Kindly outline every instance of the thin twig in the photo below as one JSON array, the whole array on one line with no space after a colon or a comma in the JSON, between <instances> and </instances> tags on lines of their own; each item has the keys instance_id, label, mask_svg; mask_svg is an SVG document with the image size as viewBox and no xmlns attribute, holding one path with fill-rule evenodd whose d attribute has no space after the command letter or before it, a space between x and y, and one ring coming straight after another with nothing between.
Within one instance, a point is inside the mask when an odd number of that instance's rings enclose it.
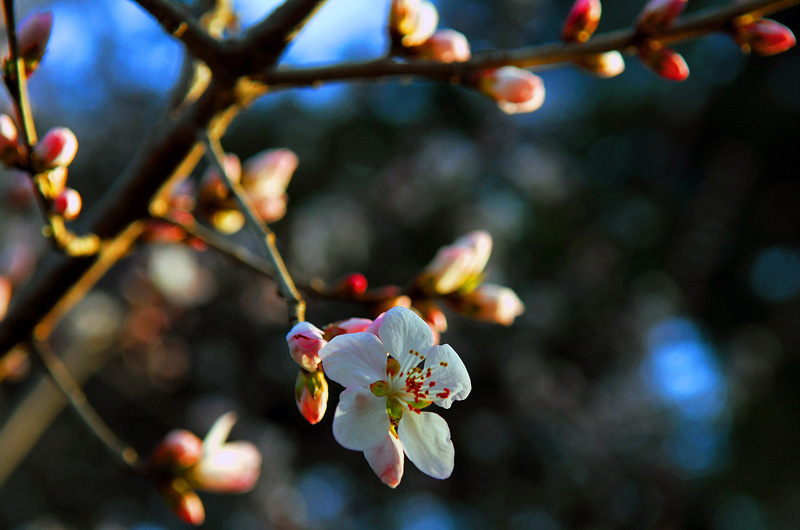
<instances>
[{"instance_id":1,"label":"thin twig","mask_svg":"<svg viewBox=\"0 0 800 530\"><path fill-rule=\"evenodd\" d=\"M286 301L289 311L291 324L305 320L305 302L295 286L291 277L276 246L276 237L273 231L262 221L239 183L230 178L225 169L222 161L224 154L218 142L213 142L205 135L206 154L211 164L221 175L238 207L245 217L246 223L257 237L275 273L274 279L280 296Z\"/></svg>"},{"instance_id":2,"label":"thin twig","mask_svg":"<svg viewBox=\"0 0 800 530\"><path fill-rule=\"evenodd\" d=\"M37 137L31 111L26 79L27 75L23 59L20 55L16 29L16 22L14 10L14 0L2 0L3 10L6 26L9 51L10 79L7 77L7 85L12 94L12 102L17 119L21 129L26 162L30 155L31 148L37 141Z\"/></svg>"},{"instance_id":3,"label":"thin twig","mask_svg":"<svg viewBox=\"0 0 800 530\"><path fill-rule=\"evenodd\" d=\"M268 85L272 89L315 85L322 82L378 78L393 76L415 75L439 80L460 81L469 78L470 74L481 69L506 65L535 69L558 63L567 63L579 58L615 50L630 52L634 50L638 36L635 29L627 28L595 36L585 43L566 43L556 42L508 50L489 51L474 54L471 60L459 63L445 63L417 60L402 61L390 58L309 68L291 68L271 70L254 78ZM751 0L719 8L711 8L683 17L671 28L649 38L663 42L674 42L691 39L726 28L734 18L752 13L766 15L799 4L800 0Z\"/></svg>"},{"instance_id":4,"label":"thin twig","mask_svg":"<svg viewBox=\"0 0 800 530\"><path fill-rule=\"evenodd\" d=\"M62 392L77 415L88 428L109 451L119 458L122 463L134 471L143 472L145 468L144 462L140 459L136 450L120 439L102 419L88 401L79 383L75 380L59 357L45 341L30 341L27 346L34 354L58 388Z\"/></svg>"},{"instance_id":5,"label":"thin twig","mask_svg":"<svg viewBox=\"0 0 800 530\"><path fill-rule=\"evenodd\" d=\"M274 278L274 271L269 262L251 252L247 248L220 235L216 232L196 222L188 223L182 222L167 215L154 215L152 218L183 229L188 235L201 241L212 249L234 262L268 278Z\"/></svg>"}]
</instances>

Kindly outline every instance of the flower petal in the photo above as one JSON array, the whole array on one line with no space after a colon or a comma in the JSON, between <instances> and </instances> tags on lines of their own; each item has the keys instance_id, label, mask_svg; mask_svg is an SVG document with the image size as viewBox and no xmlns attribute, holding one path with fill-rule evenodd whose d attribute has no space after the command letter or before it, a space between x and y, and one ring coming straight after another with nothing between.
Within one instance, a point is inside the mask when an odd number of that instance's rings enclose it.
<instances>
[{"instance_id":1,"label":"flower petal","mask_svg":"<svg viewBox=\"0 0 800 530\"><path fill-rule=\"evenodd\" d=\"M375 396L368 390L356 388L347 388L341 395L333 420L333 436L339 444L348 449L362 451L378 447L384 442L385 436L389 433L390 423L386 408L386 400Z\"/></svg>"},{"instance_id":2,"label":"flower petal","mask_svg":"<svg viewBox=\"0 0 800 530\"><path fill-rule=\"evenodd\" d=\"M454 448L450 438L449 428L445 420L436 414L427 412L416 413L407 411L401 420L398 429L398 435L404 446L405 452L408 457L420 471L434 478L441 479L447 478L451 475L454 465Z\"/></svg>"},{"instance_id":3,"label":"flower petal","mask_svg":"<svg viewBox=\"0 0 800 530\"><path fill-rule=\"evenodd\" d=\"M370 466L383 483L394 489L400 483L404 469L404 460L403 447L401 442L391 434L387 434L384 443L377 447L363 451Z\"/></svg>"},{"instance_id":4,"label":"flower petal","mask_svg":"<svg viewBox=\"0 0 800 530\"><path fill-rule=\"evenodd\" d=\"M433 390L438 391L432 394L434 403L444 408L449 408L454 400L463 400L468 396L471 390L471 382L466 368L463 362L450 345L433 346L426 354L425 368L434 367L432 379L436 384Z\"/></svg>"},{"instance_id":5,"label":"flower petal","mask_svg":"<svg viewBox=\"0 0 800 530\"><path fill-rule=\"evenodd\" d=\"M378 332L381 341L386 349L400 364L406 370L412 366L416 366L421 360L419 355L428 351L433 344L433 337L430 327L424 320L411 310L401 307L395 307L386 312ZM412 356L411 352L417 354Z\"/></svg>"},{"instance_id":6,"label":"flower petal","mask_svg":"<svg viewBox=\"0 0 800 530\"><path fill-rule=\"evenodd\" d=\"M335 336L319 353L325 373L329 378L347 387L359 387L364 388L377 381L386 379L387 357L386 350L377 337L371 333L360 332Z\"/></svg>"},{"instance_id":7,"label":"flower petal","mask_svg":"<svg viewBox=\"0 0 800 530\"><path fill-rule=\"evenodd\" d=\"M231 411L222 415L217 419L209 430L203 441L203 452L213 451L222 446L227 439L233 426L237 422L237 417L235 413Z\"/></svg>"}]
</instances>

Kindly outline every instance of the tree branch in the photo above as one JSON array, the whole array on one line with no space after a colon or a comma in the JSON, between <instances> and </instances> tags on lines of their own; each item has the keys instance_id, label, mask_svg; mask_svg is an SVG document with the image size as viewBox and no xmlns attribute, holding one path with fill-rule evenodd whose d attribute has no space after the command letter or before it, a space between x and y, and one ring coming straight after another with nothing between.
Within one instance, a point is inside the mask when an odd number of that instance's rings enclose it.
<instances>
[{"instance_id":1,"label":"tree branch","mask_svg":"<svg viewBox=\"0 0 800 530\"><path fill-rule=\"evenodd\" d=\"M636 47L638 37L634 28L627 28L595 36L585 43L550 43L510 50L487 51L475 54L471 60L464 62L448 63L414 60L403 61L390 58L309 68L274 69L254 77L272 89L314 85L320 82L378 78L392 76L414 75L441 80L466 80L477 70L507 65L534 69L548 65L573 61L580 58L614 50L632 52ZM692 39L706 34L725 29L734 18L751 13L766 15L800 4L800 0L750 0L719 8L708 9L680 18L672 28L648 38L664 42L674 42Z\"/></svg>"},{"instance_id":2,"label":"tree branch","mask_svg":"<svg viewBox=\"0 0 800 530\"><path fill-rule=\"evenodd\" d=\"M205 140L207 157L215 169L220 173L240 211L244 214L246 222L257 237L273 270L273 277L279 294L286 301L290 315L290 325L305 320L305 302L295 286L291 277L276 246L276 237L273 231L261 220L242 187L235 181L230 178L224 167L222 160L224 153L218 143L212 142L207 136Z\"/></svg>"},{"instance_id":3,"label":"tree branch","mask_svg":"<svg viewBox=\"0 0 800 530\"><path fill-rule=\"evenodd\" d=\"M185 7L177 5L169 0L132 0L153 16L167 33L184 43L187 49L194 57L203 61L214 71L220 70L223 66L220 53L221 43L207 32Z\"/></svg>"}]
</instances>

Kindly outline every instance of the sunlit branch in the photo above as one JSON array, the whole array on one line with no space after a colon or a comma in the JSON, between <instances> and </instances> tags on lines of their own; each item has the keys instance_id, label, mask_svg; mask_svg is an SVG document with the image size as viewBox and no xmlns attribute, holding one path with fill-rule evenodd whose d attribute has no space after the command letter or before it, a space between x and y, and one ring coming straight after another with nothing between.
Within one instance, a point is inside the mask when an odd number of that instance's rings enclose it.
<instances>
[{"instance_id":1,"label":"sunlit branch","mask_svg":"<svg viewBox=\"0 0 800 530\"><path fill-rule=\"evenodd\" d=\"M88 428L109 451L119 458L122 463L134 471L143 471L145 466L134 448L122 441L102 419L88 401L85 394L59 357L45 341L31 341L28 346L35 356L39 360L49 376L67 399L70 405L82 421Z\"/></svg>"},{"instance_id":2,"label":"sunlit branch","mask_svg":"<svg viewBox=\"0 0 800 530\"><path fill-rule=\"evenodd\" d=\"M459 82L468 79L475 71L485 68L506 65L535 69L555 64L569 62L579 58L615 50L630 52L634 50L639 38L634 28L627 28L595 36L585 43L566 43L558 42L514 49L483 52L474 54L471 60L460 63L445 63L415 60L403 61L389 58L309 68L289 68L272 70L255 78L274 89L313 85L321 82L376 78L409 75ZM717 31L726 29L734 18L749 14L767 15L799 4L800 0L749 0L719 8L711 8L680 18L672 28L648 38L664 42L675 42L689 40Z\"/></svg>"},{"instance_id":3,"label":"sunlit branch","mask_svg":"<svg viewBox=\"0 0 800 530\"><path fill-rule=\"evenodd\" d=\"M28 94L24 61L20 55L16 29L16 23L13 0L2 0L3 10L6 26L9 49L8 63L10 67L10 80L7 76L7 85L12 94L12 102L22 134L26 158L30 155L31 146L37 142L37 137L30 107L30 102Z\"/></svg>"},{"instance_id":4,"label":"sunlit branch","mask_svg":"<svg viewBox=\"0 0 800 530\"><path fill-rule=\"evenodd\" d=\"M268 262L252 253L245 247L222 236L216 232L196 222L188 223L182 222L167 215L155 216L153 218L183 229L188 235L201 241L209 247L235 263L245 267L269 278L274 278L274 271Z\"/></svg>"},{"instance_id":5,"label":"sunlit branch","mask_svg":"<svg viewBox=\"0 0 800 530\"><path fill-rule=\"evenodd\" d=\"M286 302L289 310L291 324L305 320L305 302L295 286L291 277L276 246L276 237L274 233L259 217L242 187L228 175L222 162L224 154L218 143L213 142L205 136L206 153L211 165L222 175L222 179L227 185L237 206L243 214L247 224L256 235L274 271L274 279L279 293Z\"/></svg>"},{"instance_id":6,"label":"sunlit branch","mask_svg":"<svg viewBox=\"0 0 800 530\"><path fill-rule=\"evenodd\" d=\"M203 61L213 69L219 67L221 58L219 52L220 42L211 36L191 14L185 7L176 4L169 0L133 0L156 19L165 31L182 42L193 56Z\"/></svg>"}]
</instances>

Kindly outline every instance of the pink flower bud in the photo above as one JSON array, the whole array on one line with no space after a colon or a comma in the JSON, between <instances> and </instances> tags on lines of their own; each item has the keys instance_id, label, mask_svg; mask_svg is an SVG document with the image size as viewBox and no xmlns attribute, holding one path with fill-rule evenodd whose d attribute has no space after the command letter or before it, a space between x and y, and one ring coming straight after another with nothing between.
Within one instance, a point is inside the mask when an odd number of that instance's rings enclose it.
<instances>
[{"instance_id":1,"label":"pink flower bud","mask_svg":"<svg viewBox=\"0 0 800 530\"><path fill-rule=\"evenodd\" d=\"M443 29L437 31L427 40L420 45L408 48L409 53L421 58L445 63L466 61L470 59L471 55L469 43L466 37L460 32L450 29Z\"/></svg>"},{"instance_id":2,"label":"pink flower bud","mask_svg":"<svg viewBox=\"0 0 800 530\"><path fill-rule=\"evenodd\" d=\"M352 318L340 321L331 324L325 328L324 335L324 339L328 341L339 335L350 333L362 332L366 331L373 321L369 319L359 318Z\"/></svg>"},{"instance_id":3,"label":"pink flower bud","mask_svg":"<svg viewBox=\"0 0 800 530\"><path fill-rule=\"evenodd\" d=\"M569 13L562 31L562 39L566 42L586 42L594 32L598 26L601 14L601 5L600 0L576 0L576 1Z\"/></svg>"},{"instance_id":4,"label":"pink flower bud","mask_svg":"<svg viewBox=\"0 0 800 530\"><path fill-rule=\"evenodd\" d=\"M432 261L423 271L416 281L428 294L448 294L461 288L467 283L479 277L488 261L491 252L492 242L490 234L484 231L475 231L456 240L453 244L441 248Z\"/></svg>"},{"instance_id":5,"label":"pink flower bud","mask_svg":"<svg viewBox=\"0 0 800 530\"><path fill-rule=\"evenodd\" d=\"M622 73L625 68L625 62L619 51L612 51L596 55L586 56L574 61L584 68L588 70L594 75L601 78L608 78L616 76Z\"/></svg>"},{"instance_id":6,"label":"pink flower bud","mask_svg":"<svg viewBox=\"0 0 800 530\"><path fill-rule=\"evenodd\" d=\"M67 221L75 220L80 213L82 205L82 200L80 195L76 190L69 188L65 188L53 201L52 206L53 212L63 217Z\"/></svg>"},{"instance_id":7,"label":"pink flower bud","mask_svg":"<svg viewBox=\"0 0 800 530\"><path fill-rule=\"evenodd\" d=\"M62 127L57 127L48 131L44 137L39 140L33 149L33 165L37 172L55 168L59 166L68 166L73 160L77 152L78 147L78 143L77 139L70 129Z\"/></svg>"},{"instance_id":8,"label":"pink flower bud","mask_svg":"<svg viewBox=\"0 0 800 530\"><path fill-rule=\"evenodd\" d=\"M795 36L789 28L771 19L760 19L753 23L736 27L733 31L733 36L735 40L742 48L746 52L752 51L763 56L767 56L781 53L795 46L796 42Z\"/></svg>"},{"instance_id":9,"label":"pink flower bud","mask_svg":"<svg viewBox=\"0 0 800 530\"><path fill-rule=\"evenodd\" d=\"M307 421L312 424L318 423L323 417L326 411L329 391L327 381L322 371L318 371L310 373L301 370L298 376L295 387L295 395L296 403L300 412Z\"/></svg>"},{"instance_id":10,"label":"pink flower bud","mask_svg":"<svg viewBox=\"0 0 800 530\"><path fill-rule=\"evenodd\" d=\"M207 491L219 493L243 493L251 490L257 481L260 473L262 459L257 449L252 443L244 441L232 442L226 442L231 429L237 420L234 413L228 413L218 418L203 441L203 449L200 461L191 469L191 482L196 488Z\"/></svg>"},{"instance_id":11,"label":"pink flower bud","mask_svg":"<svg viewBox=\"0 0 800 530\"><path fill-rule=\"evenodd\" d=\"M544 85L541 78L525 70L511 66L506 66L501 68L484 70L478 73L477 86L479 90L496 101L501 110L509 114L531 112L540 108L544 101L545 95Z\"/></svg>"},{"instance_id":12,"label":"pink flower bud","mask_svg":"<svg viewBox=\"0 0 800 530\"><path fill-rule=\"evenodd\" d=\"M403 0L394 0L390 12L390 33L394 42L404 47L416 46L422 44L432 36L438 24L438 12L433 4L427 0L417 0L413 1Z\"/></svg>"},{"instance_id":13,"label":"pink flower bud","mask_svg":"<svg viewBox=\"0 0 800 530\"><path fill-rule=\"evenodd\" d=\"M205 512L202 502L196 493L190 489L186 481L180 478L177 478L158 488L162 497L170 508L179 518L188 523L197 526L203 524L205 517Z\"/></svg>"},{"instance_id":14,"label":"pink flower bud","mask_svg":"<svg viewBox=\"0 0 800 530\"><path fill-rule=\"evenodd\" d=\"M303 368L310 372L316 371L320 361L319 353L320 349L326 345L328 341L323 338L323 332L319 328L308 322L300 322L293 327L287 335L286 338L292 358Z\"/></svg>"},{"instance_id":15,"label":"pink flower bud","mask_svg":"<svg viewBox=\"0 0 800 530\"><path fill-rule=\"evenodd\" d=\"M455 306L458 311L465 315L476 319L508 326L512 324L515 318L524 312L524 305L514 291L509 288L494 284L482 284L473 291L464 296Z\"/></svg>"},{"instance_id":16,"label":"pink flower bud","mask_svg":"<svg viewBox=\"0 0 800 530\"><path fill-rule=\"evenodd\" d=\"M640 14L638 20L636 30L639 35L651 35L670 28L676 18L682 13L685 8L687 0L650 0L643 10Z\"/></svg>"},{"instance_id":17,"label":"pink flower bud","mask_svg":"<svg viewBox=\"0 0 800 530\"><path fill-rule=\"evenodd\" d=\"M8 165L12 165L18 162L20 158L19 147L17 142L18 134L17 129L12 119L7 114L0 114L0 159Z\"/></svg>"},{"instance_id":18,"label":"pink flower bud","mask_svg":"<svg viewBox=\"0 0 800 530\"><path fill-rule=\"evenodd\" d=\"M289 182L298 166L299 161L297 155L291 150L284 148L263 151L249 158L244 164L242 171L242 185L250 197L279 197L283 195Z\"/></svg>"},{"instance_id":19,"label":"pink flower bud","mask_svg":"<svg viewBox=\"0 0 800 530\"><path fill-rule=\"evenodd\" d=\"M676 81L684 81L689 75L689 68L682 56L657 42L651 41L647 41L638 50L639 57L655 72L665 78Z\"/></svg>"},{"instance_id":20,"label":"pink flower bud","mask_svg":"<svg viewBox=\"0 0 800 530\"><path fill-rule=\"evenodd\" d=\"M192 466L198 462L202 453L202 442L196 435L186 430L178 429L169 432L156 448L150 458L151 465L163 470L178 470L188 468Z\"/></svg>"},{"instance_id":21,"label":"pink flower bud","mask_svg":"<svg viewBox=\"0 0 800 530\"><path fill-rule=\"evenodd\" d=\"M45 52L47 44L49 40L53 21L53 16L51 12L36 12L28 15L21 20L17 27L17 34L20 57L24 60L27 77L31 74L39 63Z\"/></svg>"}]
</instances>

